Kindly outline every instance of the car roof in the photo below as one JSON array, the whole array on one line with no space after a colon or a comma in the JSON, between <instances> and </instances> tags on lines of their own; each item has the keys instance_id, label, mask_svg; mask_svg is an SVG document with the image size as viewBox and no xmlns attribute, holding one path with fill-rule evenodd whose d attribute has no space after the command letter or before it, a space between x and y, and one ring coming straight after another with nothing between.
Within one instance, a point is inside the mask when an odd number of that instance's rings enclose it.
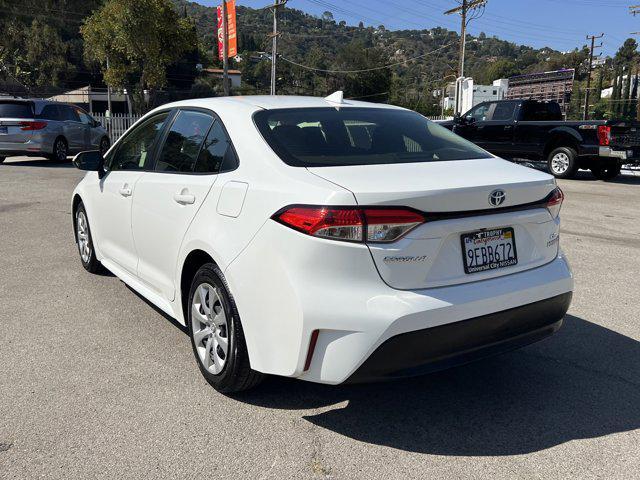
<instances>
[{"instance_id":1,"label":"car roof","mask_svg":"<svg viewBox=\"0 0 640 480\"><path fill-rule=\"evenodd\" d=\"M303 96L269 95L257 95L255 96L240 96L218 97L186 100L164 105L160 108L175 107L196 107L209 108L215 111L217 108L226 107L236 108L239 107L249 108L253 110L265 109L267 110L291 108L309 108L338 107L343 108L352 107L369 108L402 109L401 107L389 105L345 99L342 103L334 103L320 97Z\"/></svg>"}]
</instances>

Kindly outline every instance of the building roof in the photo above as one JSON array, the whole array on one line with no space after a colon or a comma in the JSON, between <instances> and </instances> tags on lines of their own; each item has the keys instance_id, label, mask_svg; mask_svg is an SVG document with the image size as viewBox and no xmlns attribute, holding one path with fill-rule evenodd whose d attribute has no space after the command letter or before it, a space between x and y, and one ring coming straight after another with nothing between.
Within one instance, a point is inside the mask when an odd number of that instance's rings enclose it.
<instances>
[{"instance_id":1,"label":"building roof","mask_svg":"<svg viewBox=\"0 0 640 480\"><path fill-rule=\"evenodd\" d=\"M202 71L206 73L218 74L222 74L224 73L224 69L210 68L204 68ZM231 69L227 72L231 75L241 75L242 71L238 70Z\"/></svg>"}]
</instances>

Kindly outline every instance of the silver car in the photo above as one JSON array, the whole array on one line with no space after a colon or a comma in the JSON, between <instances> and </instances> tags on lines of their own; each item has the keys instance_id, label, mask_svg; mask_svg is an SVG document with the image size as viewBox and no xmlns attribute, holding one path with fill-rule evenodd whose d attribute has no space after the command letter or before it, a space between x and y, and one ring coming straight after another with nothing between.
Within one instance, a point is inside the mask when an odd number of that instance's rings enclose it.
<instances>
[{"instance_id":1,"label":"silver car","mask_svg":"<svg viewBox=\"0 0 640 480\"><path fill-rule=\"evenodd\" d=\"M19 99L0 99L0 164L9 156L41 156L64 162L68 156L83 151L100 149L104 154L110 146L108 132L97 121L81 108L76 106L52 101Z\"/></svg>"}]
</instances>

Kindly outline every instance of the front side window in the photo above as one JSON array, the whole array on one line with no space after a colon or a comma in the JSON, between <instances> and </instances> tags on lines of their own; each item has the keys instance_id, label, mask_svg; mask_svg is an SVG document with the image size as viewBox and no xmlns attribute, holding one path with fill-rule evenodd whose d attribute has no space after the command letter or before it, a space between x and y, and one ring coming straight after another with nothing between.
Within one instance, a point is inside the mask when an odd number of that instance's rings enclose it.
<instances>
[{"instance_id":1,"label":"front side window","mask_svg":"<svg viewBox=\"0 0 640 480\"><path fill-rule=\"evenodd\" d=\"M93 120L91 116L84 111L80 109L76 109L76 112L79 117L81 123L85 124L86 125L91 125L93 124Z\"/></svg>"},{"instance_id":2,"label":"front side window","mask_svg":"<svg viewBox=\"0 0 640 480\"><path fill-rule=\"evenodd\" d=\"M289 165L307 167L407 163L492 158L487 152L443 127L429 121L423 116L411 111L379 108L301 108L297 109L263 110L254 114L254 120L258 129L276 154Z\"/></svg>"},{"instance_id":3,"label":"front side window","mask_svg":"<svg viewBox=\"0 0 640 480\"><path fill-rule=\"evenodd\" d=\"M133 129L120 141L114 153L108 163L108 170L139 170L143 169L147 160L150 156L153 145L155 140L167 119L169 112L164 112L154 116Z\"/></svg>"},{"instance_id":4,"label":"front side window","mask_svg":"<svg viewBox=\"0 0 640 480\"><path fill-rule=\"evenodd\" d=\"M174 120L167 134L166 139L158 157L154 171L163 172L190 173L194 171L194 167L198 158L203 141L213 122L213 117L206 113L194 111L180 111Z\"/></svg>"},{"instance_id":5,"label":"front side window","mask_svg":"<svg viewBox=\"0 0 640 480\"><path fill-rule=\"evenodd\" d=\"M489 120L489 110L493 104L481 104L471 109L464 117L468 120L473 119L477 122L485 121Z\"/></svg>"}]
</instances>

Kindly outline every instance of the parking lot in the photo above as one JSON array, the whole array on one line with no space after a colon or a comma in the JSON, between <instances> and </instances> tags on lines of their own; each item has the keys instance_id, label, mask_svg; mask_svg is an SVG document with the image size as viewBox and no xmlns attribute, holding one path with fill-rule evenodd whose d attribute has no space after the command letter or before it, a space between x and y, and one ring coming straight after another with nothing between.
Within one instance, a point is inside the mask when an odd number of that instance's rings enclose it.
<instances>
[{"instance_id":1,"label":"parking lot","mask_svg":"<svg viewBox=\"0 0 640 480\"><path fill-rule=\"evenodd\" d=\"M640 288L640 176L623 176L607 184L584 173L576 180L559 182L566 194L561 242L571 261L576 279L574 300L563 328L556 336L516 352L419 379L385 384L333 387L273 378L249 393L232 399L215 392L199 374L186 332L112 275L92 276L82 269L71 233L70 193L82 174L67 163L13 157L0 166L0 478L187 478L191 477L300 478L632 478L640 472Z\"/></svg>"}]
</instances>

